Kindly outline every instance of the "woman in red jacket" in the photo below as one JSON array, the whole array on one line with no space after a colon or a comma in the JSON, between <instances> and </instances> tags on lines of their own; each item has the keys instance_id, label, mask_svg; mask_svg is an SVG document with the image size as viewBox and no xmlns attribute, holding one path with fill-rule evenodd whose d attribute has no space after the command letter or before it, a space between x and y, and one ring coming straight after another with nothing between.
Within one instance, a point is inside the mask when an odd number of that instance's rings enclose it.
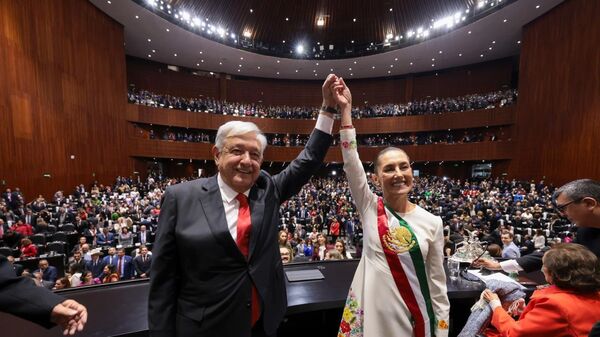
<instances>
[{"instance_id":1,"label":"woman in red jacket","mask_svg":"<svg viewBox=\"0 0 600 337\"><path fill-rule=\"evenodd\" d=\"M23 238L21 241L21 253L20 257L23 258L36 257L37 255L37 248L33 243L32 245L32 241L27 238Z\"/></svg>"},{"instance_id":2,"label":"woman in red jacket","mask_svg":"<svg viewBox=\"0 0 600 337\"><path fill-rule=\"evenodd\" d=\"M584 246L577 244L557 244L544 255L542 270L550 286L534 292L529 303L520 316L519 320L515 321L502 306L497 295L489 290L485 290L483 295L492 308L493 314L491 323L499 331L500 336L515 337L535 336L546 337L587 336L595 322L600 321L600 265L596 256Z\"/></svg>"}]
</instances>

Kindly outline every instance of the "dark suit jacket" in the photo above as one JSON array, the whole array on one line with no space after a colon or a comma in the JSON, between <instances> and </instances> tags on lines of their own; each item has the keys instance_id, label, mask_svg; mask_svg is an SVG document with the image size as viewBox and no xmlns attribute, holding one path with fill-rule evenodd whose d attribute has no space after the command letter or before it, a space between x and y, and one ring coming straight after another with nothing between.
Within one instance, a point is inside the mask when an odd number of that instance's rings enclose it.
<instances>
[{"instance_id":1,"label":"dark suit jacket","mask_svg":"<svg viewBox=\"0 0 600 337\"><path fill-rule=\"evenodd\" d=\"M102 275L105 264L102 261L100 258L95 266L94 265L92 260L86 262L85 267L86 270L91 271L94 278L99 278L101 274Z\"/></svg>"},{"instance_id":2,"label":"dark suit jacket","mask_svg":"<svg viewBox=\"0 0 600 337\"><path fill-rule=\"evenodd\" d=\"M51 282L55 282L58 276L57 268L49 265L43 272L42 274L42 278L43 280ZM42 270L38 269L33 272L42 272L40 271Z\"/></svg>"},{"instance_id":3,"label":"dark suit jacket","mask_svg":"<svg viewBox=\"0 0 600 337\"><path fill-rule=\"evenodd\" d=\"M139 255L133 259L133 265L138 277L142 274L146 273L146 277L150 275L150 269L152 261L152 257L148 254L146 261L142 261L142 257L143 256Z\"/></svg>"},{"instance_id":4,"label":"dark suit jacket","mask_svg":"<svg viewBox=\"0 0 600 337\"><path fill-rule=\"evenodd\" d=\"M154 234L152 233L148 230L146 230L146 241L143 243L146 245L154 242ZM135 232L134 243L138 243L142 244L141 239L141 232L137 232L136 234Z\"/></svg>"},{"instance_id":5,"label":"dark suit jacket","mask_svg":"<svg viewBox=\"0 0 600 337\"><path fill-rule=\"evenodd\" d=\"M121 274L121 270L118 269L119 263L119 257L117 256L115 264L115 266L117 269L117 273L119 273L121 281L122 280L127 280L133 278L134 274L134 269L132 261L133 260L131 256L125 255L122 262L123 266L122 268L123 272Z\"/></svg>"},{"instance_id":6,"label":"dark suit jacket","mask_svg":"<svg viewBox=\"0 0 600 337\"><path fill-rule=\"evenodd\" d=\"M286 312L287 302L283 270L277 240L280 204L298 192L320 165L331 143L332 136L319 130L314 130L306 147L286 169L274 176L262 171L249 194L252 229L250 239L248 260L243 256L229 232L216 176L178 184L167 188L162 204L151 269L149 305L149 324L150 336L177 336L176 326L187 328L186 320L195 321L198 327L195 334L205 336L224 336L247 337L251 335L251 312L250 307L252 284L256 286L261 304L263 324L262 328L267 335L274 334Z\"/></svg>"},{"instance_id":7,"label":"dark suit jacket","mask_svg":"<svg viewBox=\"0 0 600 337\"><path fill-rule=\"evenodd\" d=\"M28 320L48 328L52 327L54 324L50 322L50 314L55 306L63 301L63 298L43 288L35 286L34 282L30 278L24 277L17 277L13 268L6 258L0 254L0 311L6 312Z\"/></svg>"}]
</instances>

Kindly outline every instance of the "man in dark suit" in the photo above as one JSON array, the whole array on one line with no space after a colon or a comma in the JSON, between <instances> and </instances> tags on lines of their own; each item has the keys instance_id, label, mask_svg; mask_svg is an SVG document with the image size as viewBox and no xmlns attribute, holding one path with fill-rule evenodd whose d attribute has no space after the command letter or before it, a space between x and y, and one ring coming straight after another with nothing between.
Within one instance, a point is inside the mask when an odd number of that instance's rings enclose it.
<instances>
[{"instance_id":1,"label":"man in dark suit","mask_svg":"<svg viewBox=\"0 0 600 337\"><path fill-rule=\"evenodd\" d=\"M97 239L96 237L97 245L102 246L109 246L113 245L114 241L114 234L110 232L109 231L107 227L104 227L101 233L97 234Z\"/></svg>"},{"instance_id":2,"label":"man in dark suit","mask_svg":"<svg viewBox=\"0 0 600 337\"><path fill-rule=\"evenodd\" d=\"M287 303L283 271L277 240L280 204L298 192L320 165L331 143L332 116L334 101L329 87L338 78L330 74L323 85L323 108L305 149L279 174L272 176L260 169L267 140L254 123L231 121L219 127L212 152L218 169L216 176L174 185L166 189L162 202L151 270L149 305L149 324L150 336L219 336L228 337L273 336L286 311Z\"/></svg>"},{"instance_id":3,"label":"man in dark suit","mask_svg":"<svg viewBox=\"0 0 600 337\"><path fill-rule=\"evenodd\" d=\"M55 282L58 276L58 272L56 267L52 266L51 267L46 259L41 259L38 264L39 268L39 269L35 270L34 273L38 272L42 273L42 279L45 281L53 283Z\"/></svg>"},{"instance_id":4,"label":"man in dark suit","mask_svg":"<svg viewBox=\"0 0 600 337\"><path fill-rule=\"evenodd\" d=\"M88 271L91 271L94 278L98 278L102 275L103 271L105 265L100 258L102 254L102 252L100 248L95 248L90 251L91 259L92 260L87 261L85 265L85 269Z\"/></svg>"},{"instance_id":5,"label":"man in dark suit","mask_svg":"<svg viewBox=\"0 0 600 337\"><path fill-rule=\"evenodd\" d=\"M146 245L151 243L154 242L154 235L149 231L147 229L146 225L141 225L138 233L136 233L135 239L135 243L139 243L141 245Z\"/></svg>"},{"instance_id":6,"label":"man in dark suit","mask_svg":"<svg viewBox=\"0 0 600 337\"><path fill-rule=\"evenodd\" d=\"M47 328L51 328L56 324L60 325L64 333L72 335L77 331L82 331L87 320L87 311L84 306L73 300L66 300L62 297L34 284L31 279L24 277L17 277L10 263L4 256L0 255L0 311L8 313L17 316L35 323Z\"/></svg>"},{"instance_id":7,"label":"man in dark suit","mask_svg":"<svg viewBox=\"0 0 600 337\"><path fill-rule=\"evenodd\" d=\"M134 278L134 270L132 261L132 257L125 254L125 248L120 248L117 253L116 266L117 273L119 274L121 280L128 280Z\"/></svg>"},{"instance_id":8,"label":"man in dark suit","mask_svg":"<svg viewBox=\"0 0 600 337\"><path fill-rule=\"evenodd\" d=\"M141 278L145 278L149 277L150 273L151 261L151 255L148 254L148 248L144 246L139 247L140 252L133 260L133 265L136 272L137 277Z\"/></svg>"}]
</instances>

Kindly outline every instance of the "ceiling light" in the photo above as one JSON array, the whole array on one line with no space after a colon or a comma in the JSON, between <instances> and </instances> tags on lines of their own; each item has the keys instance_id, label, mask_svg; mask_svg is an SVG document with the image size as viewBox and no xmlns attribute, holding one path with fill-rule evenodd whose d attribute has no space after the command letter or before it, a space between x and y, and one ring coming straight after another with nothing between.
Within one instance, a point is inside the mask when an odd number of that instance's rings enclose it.
<instances>
[{"instance_id":1,"label":"ceiling light","mask_svg":"<svg viewBox=\"0 0 600 337\"><path fill-rule=\"evenodd\" d=\"M298 44L296 47L296 53L301 54L305 53L304 52L304 46L302 44Z\"/></svg>"},{"instance_id":2,"label":"ceiling light","mask_svg":"<svg viewBox=\"0 0 600 337\"><path fill-rule=\"evenodd\" d=\"M219 65L222 65L222 62L219 62Z\"/></svg>"},{"instance_id":3,"label":"ceiling light","mask_svg":"<svg viewBox=\"0 0 600 337\"><path fill-rule=\"evenodd\" d=\"M204 63L204 60L202 58L201 63Z\"/></svg>"},{"instance_id":4,"label":"ceiling light","mask_svg":"<svg viewBox=\"0 0 600 337\"><path fill-rule=\"evenodd\" d=\"M240 57L240 60L244 60L244 58L242 57Z\"/></svg>"},{"instance_id":5,"label":"ceiling light","mask_svg":"<svg viewBox=\"0 0 600 337\"><path fill-rule=\"evenodd\" d=\"M152 53L156 53L156 49L155 51L153 48Z\"/></svg>"},{"instance_id":6,"label":"ceiling light","mask_svg":"<svg viewBox=\"0 0 600 337\"><path fill-rule=\"evenodd\" d=\"M473 32L469 31L468 30L468 34L471 34Z\"/></svg>"},{"instance_id":7,"label":"ceiling light","mask_svg":"<svg viewBox=\"0 0 600 337\"><path fill-rule=\"evenodd\" d=\"M435 61L435 58L432 58L432 61Z\"/></svg>"},{"instance_id":8,"label":"ceiling light","mask_svg":"<svg viewBox=\"0 0 600 337\"><path fill-rule=\"evenodd\" d=\"M203 51L198 52L201 54L203 54Z\"/></svg>"},{"instance_id":9,"label":"ceiling light","mask_svg":"<svg viewBox=\"0 0 600 337\"><path fill-rule=\"evenodd\" d=\"M352 68L347 69L350 71L352 71Z\"/></svg>"},{"instance_id":10,"label":"ceiling light","mask_svg":"<svg viewBox=\"0 0 600 337\"><path fill-rule=\"evenodd\" d=\"M148 54L148 57L151 58L151 54Z\"/></svg>"},{"instance_id":11,"label":"ceiling light","mask_svg":"<svg viewBox=\"0 0 600 337\"><path fill-rule=\"evenodd\" d=\"M153 7L157 5L156 1L154 0L146 0L147 4Z\"/></svg>"},{"instance_id":12,"label":"ceiling light","mask_svg":"<svg viewBox=\"0 0 600 337\"><path fill-rule=\"evenodd\" d=\"M330 68L330 71L333 72L335 70L332 68Z\"/></svg>"},{"instance_id":13,"label":"ceiling light","mask_svg":"<svg viewBox=\"0 0 600 337\"><path fill-rule=\"evenodd\" d=\"M325 22L323 17L319 17L317 21L317 26L324 26Z\"/></svg>"},{"instance_id":14,"label":"ceiling light","mask_svg":"<svg viewBox=\"0 0 600 337\"><path fill-rule=\"evenodd\" d=\"M354 44L354 40L352 40L351 43Z\"/></svg>"},{"instance_id":15,"label":"ceiling light","mask_svg":"<svg viewBox=\"0 0 600 337\"><path fill-rule=\"evenodd\" d=\"M386 39L392 39L393 38L393 34L389 33L386 35Z\"/></svg>"},{"instance_id":16,"label":"ceiling light","mask_svg":"<svg viewBox=\"0 0 600 337\"><path fill-rule=\"evenodd\" d=\"M492 40L492 44L495 44L496 43L495 39L493 42Z\"/></svg>"},{"instance_id":17,"label":"ceiling light","mask_svg":"<svg viewBox=\"0 0 600 337\"><path fill-rule=\"evenodd\" d=\"M391 63L390 68L393 68L395 66L392 64Z\"/></svg>"},{"instance_id":18,"label":"ceiling light","mask_svg":"<svg viewBox=\"0 0 600 337\"><path fill-rule=\"evenodd\" d=\"M139 16L137 15L134 17L137 19L139 19Z\"/></svg>"},{"instance_id":19,"label":"ceiling light","mask_svg":"<svg viewBox=\"0 0 600 337\"><path fill-rule=\"evenodd\" d=\"M353 22L356 22L358 20L355 18L353 18Z\"/></svg>"},{"instance_id":20,"label":"ceiling light","mask_svg":"<svg viewBox=\"0 0 600 337\"><path fill-rule=\"evenodd\" d=\"M534 8L539 9L540 7L540 5L536 5L536 7Z\"/></svg>"},{"instance_id":21,"label":"ceiling light","mask_svg":"<svg viewBox=\"0 0 600 337\"><path fill-rule=\"evenodd\" d=\"M106 2L109 4L113 3L109 0Z\"/></svg>"},{"instance_id":22,"label":"ceiling light","mask_svg":"<svg viewBox=\"0 0 600 337\"><path fill-rule=\"evenodd\" d=\"M412 66L413 64L413 62L409 62L411 63L408 65Z\"/></svg>"},{"instance_id":23,"label":"ceiling light","mask_svg":"<svg viewBox=\"0 0 600 337\"><path fill-rule=\"evenodd\" d=\"M389 8L389 11L392 12L393 10L393 8Z\"/></svg>"},{"instance_id":24,"label":"ceiling light","mask_svg":"<svg viewBox=\"0 0 600 337\"><path fill-rule=\"evenodd\" d=\"M170 32L169 28L166 28L166 32Z\"/></svg>"},{"instance_id":25,"label":"ceiling light","mask_svg":"<svg viewBox=\"0 0 600 337\"><path fill-rule=\"evenodd\" d=\"M318 76L319 75L315 73L314 76Z\"/></svg>"},{"instance_id":26,"label":"ceiling light","mask_svg":"<svg viewBox=\"0 0 600 337\"><path fill-rule=\"evenodd\" d=\"M480 54L480 57L483 58L485 56L482 54Z\"/></svg>"},{"instance_id":27,"label":"ceiling light","mask_svg":"<svg viewBox=\"0 0 600 337\"><path fill-rule=\"evenodd\" d=\"M388 74L391 74L391 71L388 70Z\"/></svg>"},{"instance_id":28,"label":"ceiling light","mask_svg":"<svg viewBox=\"0 0 600 337\"><path fill-rule=\"evenodd\" d=\"M434 65L436 64L432 64L432 67L436 66Z\"/></svg>"},{"instance_id":29,"label":"ceiling light","mask_svg":"<svg viewBox=\"0 0 600 337\"><path fill-rule=\"evenodd\" d=\"M197 62L196 66L200 66L199 62L198 64Z\"/></svg>"},{"instance_id":30,"label":"ceiling light","mask_svg":"<svg viewBox=\"0 0 600 337\"><path fill-rule=\"evenodd\" d=\"M351 73L350 76L353 76L353 73Z\"/></svg>"},{"instance_id":31,"label":"ceiling light","mask_svg":"<svg viewBox=\"0 0 600 337\"><path fill-rule=\"evenodd\" d=\"M236 71L240 72L242 70L239 69Z\"/></svg>"},{"instance_id":32,"label":"ceiling light","mask_svg":"<svg viewBox=\"0 0 600 337\"><path fill-rule=\"evenodd\" d=\"M279 71L275 74L279 75L281 73Z\"/></svg>"},{"instance_id":33,"label":"ceiling light","mask_svg":"<svg viewBox=\"0 0 600 337\"><path fill-rule=\"evenodd\" d=\"M517 44L520 44L522 42L519 40L518 39Z\"/></svg>"},{"instance_id":34,"label":"ceiling light","mask_svg":"<svg viewBox=\"0 0 600 337\"><path fill-rule=\"evenodd\" d=\"M439 54L442 54L444 52L441 50L440 49Z\"/></svg>"},{"instance_id":35,"label":"ceiling light","mask_svg":"<svg viewBox=\"0 0 600 337\"><path fill-rule=\"evenodd\" d=\"M352 62L355 64L357 64L357 61Z\"/></svg>"},{"instance_id":36,"label":"ceiling light","mask_svg":"<svg viewBox=\"0 0 600 337\"><path fill-rule=\"evenodd\" d=\"M275 61L278 63L280 63L280 60Z\"/></svg>"},{"instance_id":37,"label":"ceiling light","mask_svg":"<svg viewBox=\"0 0 600 337\"><path fill-rule=\"evenodd\" d=\"M240 65L239 63L239 67L242 67L241 63Z\"/></svg>"},{"instance_id":38,"label":"ceiling light","mask_svg":"<svg viewBox=\"0 0 600 337\"><path fill-rule=\"evenodd\" d=\"M490 50L492 50L492 47L487 48Z\"/></svg>"},{"instance_id":39,"label":"ceiling light","mask_svg":"<svg viewBox=\"0 0 600 337\"><path fill-rule=\"evenodd\" d=\"M375 69L375 66L372 66L372 69Z\"/></svg>"},{"instance_id":40,"label":"ceiling light","mask_svg":"<svg viewBox=\"0 0 600 337\"><path fill-rule=\"evenodd\" d=\"M260 66L256 66L258 67L256 68L260 70L262 68Z\"/></svg>"},{"instance_id":41,"label":"ceiling light","mask_svg":"<svg viewBox=\"0 0 600 337\"><path fill-rule=\"evenodd\" d=\"M299 70L297 69L295 71L297 74Z\"/></svg>"},{"instance_id":42,"label":"ceiling light","mask_svg":"<svg viewBox=\"0 0 600 337\"><path fill-rule=\"evenodd\" d=\"M287 17L286 16L285 21L289 21L289 18Z\"/></svg>"},{"instance_id":43,"label":"ceiling light","mask_svg":"<svg viewBox=\"0 0 600 337\"><path fill-rule=\"evenodd\" d=\"M319 66L319 64L320 63L316 62L316 66Z\"/></svg>"},{"instance_id":44,"label":"ceiling light","mask_svg":"<svg viewBox=\"0 0 600 337\"><path fill-rule=\"evenodd\" d=\"M177 55L178 54L174 53L174 56L177 57Z\"/></svg>"},{"instance_id":45,"label":"ceiling light","mask_svg":"<svg viewBox=\"0 0 600 337\"><path fill-rule=\"evenodd\" d=\"M507 21L507 19L504 19L503 22L506 23Z\"/></svg>"},{"instance_id":46,"label":"ceiling light","mask_svg":"<svg viewBox=\"0 0 600 337\"><path fill-rule=\"evenodd\" d=\"M251 13L253 13L253 9L251 7L250 12Z\"/></svg>"},{"instance_id":47,"label":"ceiling light","mask_svg":"<svg viewBox=\"0 0 600 337\"><path fill-rule=\"evenodd\" d=\"M146 40L149 42L151 42L151 39L149 38Z\"/></svg>"},{"instance_id":48,"label":"ceiling light","mask_svg":"<svg viewBox=\"0 0 600 337\"><path fill-rule=\"evenodd\" d=\"M462 55L462 53L459 53L458 56L461 57Z\"/></svg>"}]
</instances>

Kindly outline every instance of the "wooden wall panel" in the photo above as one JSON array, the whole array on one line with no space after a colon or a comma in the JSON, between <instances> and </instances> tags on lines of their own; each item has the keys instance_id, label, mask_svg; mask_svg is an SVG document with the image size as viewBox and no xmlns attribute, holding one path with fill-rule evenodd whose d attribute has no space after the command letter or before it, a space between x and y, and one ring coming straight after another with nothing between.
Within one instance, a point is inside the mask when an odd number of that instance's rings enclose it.
<instances>
[{"instance_id":1,"label":"wooden wall panel","mask_svg":"<svg viewBox=\"0 0 600 337\"><path fill-rule=\"evenodd\" d=\"M135 58L127 57L128 84L135 84L137 88L184 97L195 97L202 95L235 102L254 103L260 102L267 105L320 106L322 101L321 90L322 80L307 81L233 77L229 79L223 79L227 75L222 74L220 91L218 79L194 76L184 71L174 72L166 69L166 65ZM429 96L436 97L450 97L474 93L482 93L497 90L506 85L510 85L514 60L510 58L444 70L435 73L412 74L391 78L363 79L345 79L351 88L355 105L394 103L403 103Z\"/></svg>"},{"instance_id":2,"label":"wooden wall panel","mask_svg":"<svg viewBox=\"0 0 600 337\"><path fill-rule=\"evenodd\" d=\"M563 3L525 27L521 55L519 93L519 102L517 111L515 135L519 145L510 168L510 174L525 179L541 179L545 176L547 181L559 184L578 178L589 178L600 179L600 23L600 2L593 0L572 0Z\"/></svg>"},{"instance_id":3,"label":"wooden wall panel","mask_svg":"<svg viewBox=\"0 0 600 337\"><path fill-rule=\"evenodd\" d=\"M510 125L514 122L515 106L509 107L433 115L358 119L353 121L357 131L362 134L412 132L454 129L476 128L480 127ZM197 112L190 112L181 110L158 108L132 104L128 104L127 108L126 119L131 122L200 129L216 130L221 125L230 120L240 120L254 122L264 133L276 133L309 134L314 128L315 120L266 119L251 117L236 117ZM340 128L338 119L334 127L335 133Z\"/></svg>"},{"instance_id":4,"label":"wooden wall panel","mask_svg":"<svg viewBox=\"0 0 600 337\"><path fill-rule=\"evenodd\" d=\"M130 174L132 168L125 139L126 80L123 33L123 27L86 1L23 0L23 1L0 1L0 126L0 188L20 187L28 201L40 194L49 197L60 188L70 191L79 183L90 184L94 179L104 183L112 183L117 175ZM51 178L42 177L47 173Z\"/></svg>"},{"instance_id":5,"label":"wooden wall panel","mask_svg":"<svg viewBox=\"0 0 600 337\"><path fill-rule=\"evenodd\" d=\"M187 70L183 69L179 72L168 70L167 65L159 63L127 56L127 81L128 85L134 85L138 89L142 89L151 91L155 93L166 94L188 98L199 97L207 97L220 98L221 96L218 78L192 75Z\"/></svg>"},{"instance_id":6,"label":"wooden wall panel","mask_svg":"<svg viewBox=\"0 0 600 337\"><path fill-rule=\"evenodd\" d=\"M400 146L405 150L412 160L416 162L433 161L454 161L497 160L510 159L512 155L512 142L482 142L480 143L423 145L419 146ZM211 149L213 145L208 143L192 143L134 138L128 139L132 146L132 155L137 157L177 159L212 160ZM304 147L286 147L268 146L264 155L264 161L288 162L294 159ZM360 146L359 151L362 162L372 162L377 154L384 147L372 147ZM336 146L329 149L325 162L342 163L340 148Z\"/></svg>"},{"instance_id":7,"label":"wooden wall panel","mask_svg":"<svg viewBox=\"0 0 600 337\"><path fill-rule=\"evenodd\" d=\"M508 88L511 84L512 70L514 61L510 58L500 60L444 70L439 71L426 74L415 75L413 81L412 98L416 100L428 97L455 97L469 94L490 92L495 91L504 87Z\"/></svg>"}]
</instances>

